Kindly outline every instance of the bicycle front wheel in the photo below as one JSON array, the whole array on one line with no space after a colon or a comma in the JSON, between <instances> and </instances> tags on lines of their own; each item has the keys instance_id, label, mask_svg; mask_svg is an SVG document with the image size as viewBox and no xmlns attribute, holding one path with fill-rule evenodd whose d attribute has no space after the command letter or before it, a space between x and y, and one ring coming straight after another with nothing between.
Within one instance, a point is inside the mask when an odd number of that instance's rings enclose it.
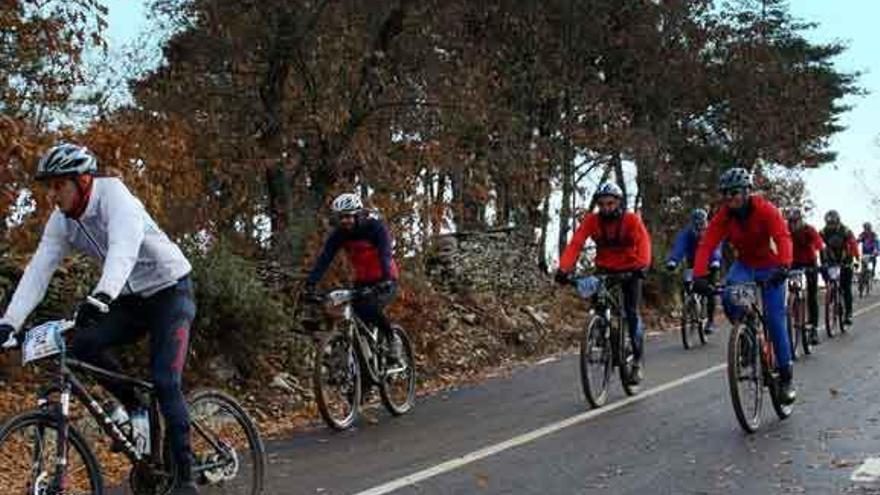
<instances>
[{"instance_id":1,"label":"bicycle front wheel","mask_svg":"<svg viewBox=\"0 0 880 495\"><path fill-rule=\"evenodd\" d=\"M740 425L746 432L751 433L755 432L761 423L761 409L763 397L763 388L759 344L754 331L745 323L738 323L731 329L728 346L728 358L727 369L729 389L735 414Z\"/></svg>"},{"instance_id":2,"label":"bicycle front wheel","mask_svg":"<svg viewBox=\"0 0 880 495\"><path fill-rule=\"evenodd\" d=\"M842 291L843 289L841 285L841 292L839 292L836 298L835 313L835 317L837 321L837 327L839 328L841 335L847 333L845 321L844 310L844 300ZM848 289L851 291L851 285Z\"/></svg>"},{"instance_id":3,"label":"bicycle front wheel","mask_svg":"<svg viewBox=\"0 0 880 495\"><path fill-rule=\"evenodd\" d=\"M257 426L237 401L225 393L214 390L201 390L192 394L188 399L190 415L192 448L195 458L193 470L202 494L216 494L257 495L262 493L266 461L264 448Z\"/></svg>"},{"instance_id":4,"label":"bicycle front wheel","mask_svg":"<svg viewBox=\"0 0 880 495\"><path fill-rule=\"evenodd\" d=\"M684 295L684 305L681 318L681 334L683 346L687 350L691 349L696 346L697 341L700 336L698 336L700 323L699 322L698 305L694 297L686 293Z\"/></svg>"},{"instance_id":5,"label":"bicycle front wheel","mask_svg":"<svg viewBox=\"0 0 880 495\"><path fill-rule=\"evenodd\" d=\"M320 414L329 427L338 430L345 430L352 426L358 417L362 392L361 385L362 378L360 365L353 342L343 332L335 331L321 341L316 352L313 379L314 392Z\"/></svg>"},{"instance_id":6,"label":"bicycle front wheel","mask_svg":"<svg viewBox=\"0 0 880 495\"><path fill-rule=\"evenodd\" d=\"M415 360L410 339L406 333L401 327L395 325L391 327L395 337L401 341L403 362L393 363L384 370L380 385L380 396L385 407L393 415L401 415L410 411L415 404L416 372Z\"/></svg>"},{"instance_id":7,"label":"bicycle front wheel","mask_svg":"<svg viewBox=\"0 0 880 495\"><path fill-rule=\"evenodd\" d=\"M589 404L596 409L606 404L608 388L612 366L611 349L608 339L608 322L600 316L594 316L587 326L580 344L580 367L581 381L584 394Z\"/></svg>"},{"instance_id":8,"label":"bicycle front wheel","mask_svg":"<svg viewBox=\"0 0 880 495\"><path fill-rule=\"evenodd\" d=\"M60 431L58 422L43 412L33 411L15 416L0 428L0 486L4 487L3 493L27 495L36 494L63 493L67 495L103 495L103 481L99 465L93 453L79 432L72 427L68 427L65 472L62 480L56 464L56 455L59 451Z\"/></svg>"},{"instance_id":9,"label":"bicycle front wheel","mask_svg":"<svg viewBox=\"0 0 880 495\"><path fill-rule=\"evenodd\" d=\"M833 338L837 332L837 326L839 322L837 318L837 306L838 292L836 284L832 283L826 289L826 299L824 311L826 332L829 338Z\"/></svg>"}]
</instances>

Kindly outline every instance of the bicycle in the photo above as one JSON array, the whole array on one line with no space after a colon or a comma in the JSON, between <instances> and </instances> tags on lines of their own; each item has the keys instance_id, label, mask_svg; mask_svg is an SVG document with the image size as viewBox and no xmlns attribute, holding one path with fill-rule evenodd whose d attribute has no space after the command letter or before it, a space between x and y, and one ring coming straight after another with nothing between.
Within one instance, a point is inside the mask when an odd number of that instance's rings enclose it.
<instances>
[{"instance_id":1,"label":"bicycle","mask_svg":"<svg viewBox=\"0 0 880 495\"><path fill-rule=\"evenodd\" d=\"M76 326L73 320L48 321L32 328L25 335L21 346L23 365L52 362L52 383L39 391L36 409L19 414L8 420L0 429L0 482L6 485L4 492L34 495L105 494L103 475L95 454L86 437L73 423L81 418L71 413L72 398L85 407L85 416L94 422L95 430L112 440L112 444L131 464L127 483L134 495L164 495L171 490L178 474L165 437L156 391L152 383L97 367L68 356L64 334ZM214 390L200 390L188 396L188 404L194 457L193 474L203 493L230 493L256 495L262 492L265 469L265 452L257 427L236 400L222 392ZM136 431L132 422L128 428L115 422L78 377L78 371L93 377L104 377L132 387L148 410L148 431ZM9 472L16 468L20 469L18 476Z\"/></svg>"},{"instance_id":2,"label":"bicycle","mask_svg":"<svg viewBox=\"0 0 880 495\"><path fill-rule=\"evenodd\" d=\"M586 327L580 346L580 369L582 388L588 403L595 408L603 406L607 399L608 385L613 368L617 367L624 392L630 396L635 395L640 389L632 380L634 359L632 342L628 331L626 331L623 313L623 294L620 284L634 275L630 273L624 274L607 274L573 278L571 282L583 299L593 299L593 305L590 311L593 315Z\"/></svg>"},{"instance_id":3,"label":"bicycle","mask_svg":"<svg viewBox=\"0 0 880 495\"><path fill-rule=\"evenodd\" d=\"M858 282L858 289L859 297L862 298L869 296L871 292L873 284L873 274L872 267L874 263L874 255L863 255L861 261Z\"/></svg>"},{"instance_id":4,"label":"bicycle","mask_svg":"<svg viewBox=\"0 0 880 495\"><path fill-rule=\"evenodd\" d=\"M804 285L804 277L808 269L796 269L790 271L787 283L788 293L786 307L787 327L793 360L799 359L798 343L802 345L804 355L810 355L812 351L811 337L809 329L806 323L806 299Z\"/></svg>"},{"instance_id":5,"label":"bicycle","mask_svg":"<svg viewBox=\"0 0 880 495\"><path fill-rule=\"evenodd\" d=\"M730 394L735 414L740 425L748 433L754 433L760 425L764 388L768 389L773 407L778 417L783 420L790 416L793 410L793 405L783 403L780 394L780 379L775 363L775 356L764 315L758 301L758 289L763 287L763 283L746 283L727 286L732 304L745 310L744 318L734 324L729 336L727 371Z\"/></svg>"},{"instance_id":6,"label":"bicycle","mask_svg":"<svg viewBox=\"0 0 880 495\"><path fill-rule=\"evenodd\" d=\"M705 345L707 339L706 332L706 326L709 320L708 309L708 302L706 297L694 292L693 287L693 269L685 269L683 273L683 279L682 296L683 306L680 325L682 341L684 348L688 350L694 347L698 338L701 345Z\"/></svg>"},{"instance_id":7,"label":"bicycle","mask_svg":"<svg viewBox=\"0 0 880 495\"><path fill-rule=\"evenodd\" d=\"M327 425L336 430L349 429L359 418L364 389L369 390L373 385L378 387L383 405L394 417L408 413L414 406L416 380L415 360L408 334L400 326L392 325L393 337L401 340L404 362L393 364L389 358L390 343L376 328L372 328L355 315L352 305L354 301L369 297L375 292L372 288L334 289L322 295L318 295L311 301L342 308L342 320L336 323L340 326L320 340L316 353L313 377L313 387L320 414Z\"/></svg>"},{"instance_id":8,"label":"bicycle","mask_svg":"<svg viewBox=\"0 0 880 495\"><path fill-rule=\"evenodd\" d=\"M833 264L825 267L826 277L825 304L825 322L827 336L832 339L837 332L845 333L844 317L843 288L840 283L841 273L841 265Z\"/></svg>"}]
</instances>

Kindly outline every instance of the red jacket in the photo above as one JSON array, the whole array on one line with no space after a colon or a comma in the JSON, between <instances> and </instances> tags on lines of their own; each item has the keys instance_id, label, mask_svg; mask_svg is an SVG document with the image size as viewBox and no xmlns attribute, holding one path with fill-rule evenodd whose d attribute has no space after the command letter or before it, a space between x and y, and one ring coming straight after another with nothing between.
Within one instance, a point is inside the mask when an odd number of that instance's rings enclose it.
<instances>
[{"instance_id":1,"label":"red jacket","mask_svg":"<svg viewBox=\"0 0 880 495\"><path fill-rule=\"evenodd\" d=\"M824 242L816 229L808 224L804 224L798 231L791 232L793 245L793 263L796 265L816 265L818 257L818 252L824 248Z\"/></svg>"},{"instance_id":2,"label":"red jacket","mask_svg":"<svg viewBox=\"0 0 880 495\"><path fill-rule=\"evenodd\" d=\"M721 241L726 240L736 250L738 261L753 269L762 269L791 265L793 258L792 240L786 223L780 211L769 201L758 195L753 195L749 198L751 211L745 220L738 220L732 214L728 206L724 205L712 219L697 249L694 275L699 277L708 275L708 264L712 251Z\"/></svg>"},{"instance_id":3,"label":"red jacket","mask_svg":"<svg viewBox=\"0 0 880 495\"><path fill-rule=\"evenodd\" d=\"M626 212L621 218L610 220L602 220L598 214L590 213L585 216L560 258L559 269L565 272L572 271L587 239L592 238L598 247L595 262L598 268L609 271L628 271L645 269L651 264L651 240L646 228L640 217L633 212Z\"/></svg>"}]
</instances>

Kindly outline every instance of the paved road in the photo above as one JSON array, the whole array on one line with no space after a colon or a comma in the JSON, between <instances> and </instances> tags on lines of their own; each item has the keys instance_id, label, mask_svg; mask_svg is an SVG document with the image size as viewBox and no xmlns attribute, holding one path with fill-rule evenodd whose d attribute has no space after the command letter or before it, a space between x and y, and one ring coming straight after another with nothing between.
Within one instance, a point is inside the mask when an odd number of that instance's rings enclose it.
<instances>
[{"instance_id":1,"label":"paved road","mask_svg":"<svg viewBox=\"0 0 880 495\"><path fill-rule=\"evenodd\" d=\"M581 394L575 355L516 370L509 376L423 399L411 415L396 419L380 413L377 422L349 432L335 433L321 429L269 444L270 466L268 492L273 495L296 494L573 494L880 493L880 485L851 481L851 475L869 456L880 454L880 303L876 298L858 303L859 313L849 334L823 343L813 355L799 361L795 373L799 399L792 417L778 422L767 400L762 430L747 436L738 427L730 403L724 370L726 330L701 349L684 352L676 334L649 339L646 383L639 398L626 400L616 382L607 407L590 412Z\"/></svg>"}]
</instances>

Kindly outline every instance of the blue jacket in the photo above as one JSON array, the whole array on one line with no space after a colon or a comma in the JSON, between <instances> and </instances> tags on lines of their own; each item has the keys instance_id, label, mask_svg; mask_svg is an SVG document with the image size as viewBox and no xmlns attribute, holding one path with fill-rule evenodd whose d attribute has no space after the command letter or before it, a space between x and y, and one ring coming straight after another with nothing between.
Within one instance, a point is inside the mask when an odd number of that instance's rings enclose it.
<instances>
[{"instance_id":1,"label":"blue jacket","mask_svg":"<svg viewBox=\"0 0 880 495\"><path fill-rule=\"evenodd\" d=\"M700 240L699 236L692 226L688 225L677 234L673 248L666 262L674 262L677 264L687 260L688 266L693 266L697 248ZM719 244L712 253L710 259L710 263L720 264L722 257L721 251L723 244Z\"/></svg>"}]
</instances>

